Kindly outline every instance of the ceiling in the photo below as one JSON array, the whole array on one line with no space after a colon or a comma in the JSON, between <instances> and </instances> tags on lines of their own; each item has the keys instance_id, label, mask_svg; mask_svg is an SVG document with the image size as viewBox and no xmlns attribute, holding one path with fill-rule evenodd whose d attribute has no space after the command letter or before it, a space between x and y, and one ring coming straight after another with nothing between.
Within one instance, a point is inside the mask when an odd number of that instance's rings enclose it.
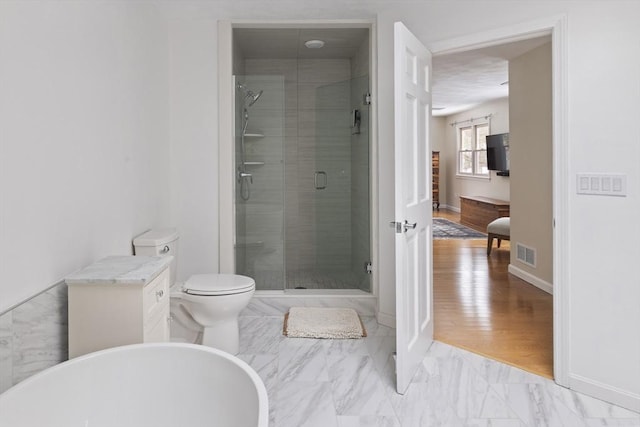
<instances>
[{"instance_id":1,"label":"ceiling","mask_svg":"<svg viewBox=\"0 0 640 427\"><path fill-rule=\"evenodd\" d=\"M447 116L468 110L482 103L508 96L508 61L551 40L549 35L446 55L433 56L432 89L433 116ZM368 28L322 28L318 29L280 28L235 28L234 33L234 40L238 49L245 58L264 59L289 59L293 58L308 59L338 59L353 58L368 35ZM304 42L315 39L324 40L325 46L320 49L309 49L305 47Z\"/></svg>"},{"instance_id":2,"label":"ceiling","mask_svg":"<svg viewBox=\"0 0 640 427\"><path fill-rule=\"evenodd\" d=\"M235 28L233 34L235 43L245 58L260 59L290 59L294 58L307 59L346 59L354 57L357 51L361 46L368 34L368 28L339 28L303 29L287 28L273 29ZM304 43L309 40L322 40L326 43L322 49L312 49L306 48Z\"/></svg>"},{"instance_id":3,"label":"ceiling","mask_svg":"<svg viewBox=\"0 0 640 427\"><path fill-rule=\"evenodd\" d=\"M446 116L468 110L480 104L496 99L507 97L509 92L508 83L508 61L550 41L550 36L544 36L520 41L507 43L453 54L434 56L432 66L432 103L434 116Z\"/></svg>"}]
</instances>

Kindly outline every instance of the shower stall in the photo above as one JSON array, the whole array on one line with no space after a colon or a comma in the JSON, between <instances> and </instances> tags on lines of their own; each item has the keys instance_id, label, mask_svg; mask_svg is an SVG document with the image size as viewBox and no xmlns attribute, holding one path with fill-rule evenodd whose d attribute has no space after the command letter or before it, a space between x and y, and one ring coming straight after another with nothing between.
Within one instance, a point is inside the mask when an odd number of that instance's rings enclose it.
<instances>
[{"instance_id":1,"label":"shower stall","mask_svg":"<svg viewBox=\"0 0 640 427\"><path fill-rule=\"evenodd\" d=\"M235 271L255 278L257 290L340 289L371 291L370 262L371 258L369 96L368 65L366 54L349 58L253 58L246 56L237 61L235 77ZM361 50L367 51L367 44L363 43Z\"/></svg>"}]
</instances>

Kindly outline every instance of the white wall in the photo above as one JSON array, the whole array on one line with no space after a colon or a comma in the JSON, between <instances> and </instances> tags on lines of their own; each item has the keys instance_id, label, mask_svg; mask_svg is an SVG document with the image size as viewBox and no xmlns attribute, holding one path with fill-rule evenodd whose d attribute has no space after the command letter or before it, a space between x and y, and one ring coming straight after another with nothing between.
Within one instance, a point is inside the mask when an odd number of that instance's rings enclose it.
<instances>
[{"instance_id":1,"label":"white wall","mask_svg":"<svg viewBox=\"0 0 640 427\"><path fill-rule=\"evenodd\" d=\"M640 293L637 265L640 255L640 229L637 218L640 211L640 130L628 127L640 117L640 83L640 53L639 34L640 2L611 5L603 15L602 3L591 3L570 14L569 51L570 73L568 77L569 105L569 167L571 179L569 197L570 276L569 293L571 308L569 315L571 331L570 337L572 382L616 387L628 394L628 400L634 402L636 412L640 410ZM583 172L613 172L627 175L628 196L623 198L575 195L575 174ZM606 88L594 92L606 80ZM592 63L597 53L597 64Z\"/></svg>"},{"instance_id":2,"label":"white wall","mask_svg":"<svg viewBox=\"0 0 640 427\"><path fill-rule=\"evenodd\" d=\"M445 173L441 175L446 184L446 191L441 202L455 209L460 209L460 196L481 196L510 201L510 177L497 176L495 171L490 171L490 179L465 177L457 175L457 127L450 124L463 121L465 126L471 123L464 121L491 115L489 134L509 133L509 98L502 98L478 106L465 112L446 117L445 139L446 143L441 153L441 161L445 166Z\"/></svg>"},{"instance_id":3,"label":"white wall","mask_svg":"<svg viewBox=\"0 0 640 427\"><path fill-rule=\"evenodd\" d=\"M169 162L166 29L165 21L155 7L117 3L63 2L5 2L0 2L0 181L0 313L54 284L70 273L104 256L112 254L131 254L131 237L149 228L167 221L169 204L167 167Z\"/></svg>"},{"instance_id":4,"label":"white wall","mask_svg":"<svg viewBox=\"0 0 640 427\"><path fill-rule=\"evenodd\" d=\"M176 11L169 15L169 44L170 54L169 69L171 164L171 225L177 227L180 234L180 255L177 273L177 281L184 280L193 273L218 273L218 184L217 71L217 26L215 20L188 14L189 19L182 19Z\"/></svg>"}]
</instances>

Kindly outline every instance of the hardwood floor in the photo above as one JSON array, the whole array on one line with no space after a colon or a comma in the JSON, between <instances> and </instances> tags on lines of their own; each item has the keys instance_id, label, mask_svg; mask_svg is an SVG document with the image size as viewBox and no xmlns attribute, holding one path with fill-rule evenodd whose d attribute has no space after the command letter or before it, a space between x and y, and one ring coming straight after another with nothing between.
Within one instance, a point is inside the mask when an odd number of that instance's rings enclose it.
<instances>
[{"instance_id":1,"label":"hardwood floor","mask_svg":"<svg viewBox=\"0 0 640 427\"><path fill-rule=\"evenodd\" d=\"M433 240L434 277L434 337L438 340L506 363L549 378L553 378L553 323L552 296L507 272L510 259L509 242L503 241L500 250L494 246L490 257L486 253L486 240L465 240L461 239ZM459 214L441 209L434 212L434 217L443 217L459 223Z\"/></svg>"}]
</instances>

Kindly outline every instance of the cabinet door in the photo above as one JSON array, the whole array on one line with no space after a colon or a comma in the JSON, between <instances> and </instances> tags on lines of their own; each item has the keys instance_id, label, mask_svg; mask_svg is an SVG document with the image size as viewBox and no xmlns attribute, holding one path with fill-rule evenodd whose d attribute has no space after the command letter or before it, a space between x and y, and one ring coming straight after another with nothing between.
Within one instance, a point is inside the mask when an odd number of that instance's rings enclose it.
<instances>
[{"instance_id":1,"label":"cabinet door","mask_svg":"<svg viewBox=\"0 0 640 427\"><path fill-rule=\"evenodd\" d=\"M169 268L167 268L156 278L144 287L143 306L143 315L146 322L151 317L155 316L157 312L162 310L161 307L169 301L169 287L170 275Z\"/></svg>"},{"instance_id":2,"label":"cabinet door","mask_svg":"<svg viewBox=\"0 0 640 427\"><path fill-rule=\"evenodd\" d=\"M169 317L169 304L163 304L155 314L145 322L144 335L144 342L167 342L170 340Z\"/></svg>"}]
</instances>

